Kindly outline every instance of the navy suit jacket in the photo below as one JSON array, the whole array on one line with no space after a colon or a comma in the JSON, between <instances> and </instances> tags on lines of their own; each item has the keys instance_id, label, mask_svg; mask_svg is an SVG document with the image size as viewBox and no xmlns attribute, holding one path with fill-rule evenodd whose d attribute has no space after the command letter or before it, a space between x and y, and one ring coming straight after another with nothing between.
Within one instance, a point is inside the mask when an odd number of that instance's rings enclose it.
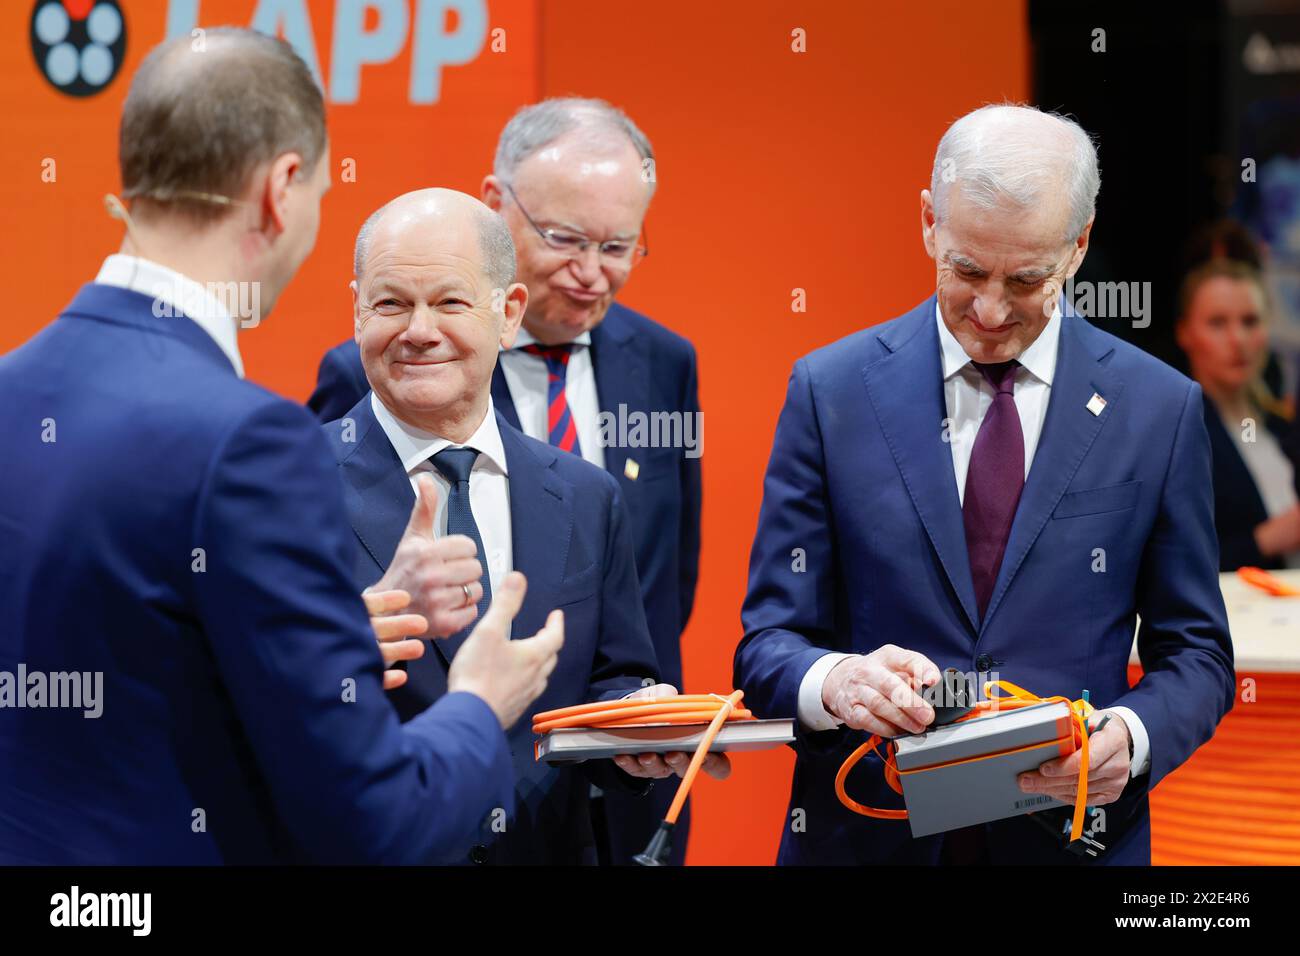
<instances>
[{"instance_id":1,"label":"navy suit jacket","mask_svg":"<svg viewBox=\"0 0 1300 956\"><path fill-rule=\"evenodd\" d=\"M1254 537L1254 529L1269 518L1258 488L1236 444L1241 436L1229 432L1212 400L1208 396L1204 398L1204 416L1212 452L1215 519L1220 551L1220 570L1233 571L1245 565L1275 570L1286 567L1286 561L1280 556L1265 556L1259 549ZM1300 476L1300 449L1288 446L1288 423L1277 417L1268 415L1261 424L1272 432L1292 462L1296 474Z\"/></svg>"},{"instance_id":2,"label":"navy suit jacket","mask_svg":"<svg viewBox=\"0 0 1300 956\"><path fill-rule=\"evenodd\" d=\"M402 727L382 691L382 661L351 574L354 547L332 458L315 421L299 406L239 378L213 339L187 317L156 318L148 295L88 283L56 321L0 361L0 441L7 452L0 473L0 671L102 672L102 716L86 719L80 709L0 709L0 863L145 864L323 862L420 862L438 859L513 794L513 777L507 740L487 703L472 694L454 694Z\"/></svg>"},{"instance_id":3,"label":"navy suit jacket","mask_svg":"<svg viewBox=\"0 0 1300 956\"><path fill-rule=\"evenodd\" d=\"M950 448L942 436L946 414L934 297L906 314L811 353L795 363L768 467L742 619L745 634L735 654L735 682L752 710L762 717L795 716L799 683L814 660L828 651L867 653L889 642L921 652L942 668L997 673L1035 693L1077 698L1086 687L1095 706L1127 705L1140 717L1150 736L1151 765L1107 811L1104 863L1149 863L1149 826L1145 793L1209 738L1235 693L1232 650L1218 581L1208 447L1199 387L1146 354L1070 314L1063 321L1049 408L987 613L978 617ZM780 848L781 863L937 862L943 837L912 838L905 822L864 818L844 808L835 797L834 778L843 760L867 735L843 728L799 734L790 809L803 808L803 828L787 825ZM1033 821L1023 816L988 825L993 862L1078 862ZM846 783L855 800L878 807L901 807L874 756L858 764ZM1132 690L1125 679L1137 613L1143 621L1138 645L1145 675ZM1107 401L1099 416L1085 407L1095 392Z\"/></svg>"},{"instance_id":4,"label":"navy suit jacket","mask_svg":"<svg viewBox=\"0 0 1300 956\"><path fill-rule=\"evenodd\" d=\"M693 607L699 566L702 481L700 458L686 458L681 448L631 448L605 447L605 468L620 485L630 523L644 608L663 680L682 688L680 639ZM693 346L685 339L635 311L614 303L601 323L591 331L591 348L601 411L617 416L622 405L628 414L679 411L690 415L699 412L696 355ZM327 352L321 361L317 386L307 405L326 423L342 416L369 390L356 343L348 340ZM497 411L514 427L521 425L499 363L491 385ZM640 468L636 478L630 478L625 471L630 456Z\"/></svg>"},{"instance_id":5,"label":"navy suit jacket","mask_svg":"<svg viewBox=\"0 0 1300 956\"><path fill-rule=\"evenodd\" d=\"M611 761L593 761L576 768L557 768L533 759L532 715L538 712L623 695L657 679L657 668L640 601L632 547L618 488L607 474L579 458L528 438L497 417L508 466L514 568L529 581L524 603L513 624L512 636L527 637L539 631L551 609L561 608L565 615L565 643L544 693L507 733L518 779L516 814L506 821L487 819L477 833L467 834L451 861L551 864L595 863L588 803L589 783L641 792L646 785L621 772ZM408 475L373 413L369 393L340 420L323 426L333 449L344 488L347 511L361 546L357 551L353 580L358 590L375 583L391 562L415 501ZM447 693L448 662L441 642L434 639L422 658L408 665L408 682L390 695L403 720L417 714Z\"/></svg>"}]
</instances>

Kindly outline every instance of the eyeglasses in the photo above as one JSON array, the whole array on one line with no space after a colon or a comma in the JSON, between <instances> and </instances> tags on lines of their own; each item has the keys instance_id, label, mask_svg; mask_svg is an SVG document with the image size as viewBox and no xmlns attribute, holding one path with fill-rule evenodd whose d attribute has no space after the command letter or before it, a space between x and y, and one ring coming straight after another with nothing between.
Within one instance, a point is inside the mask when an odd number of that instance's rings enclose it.
<instances>
[{"instance_id":1,"label":"eyeglasses","mask_svg":"<svg viewBox=\"0 0 1300 956\"><path fill-rule=\"evenodd\" d=\"M504 182L504 187L527 221L549 247L571 259L582 257L590 247L597 246L601 257L609 266L628 271L648 255L648 239L643 225L639 243L615 239L599 242L582 234L568 230L540 226L525 209L511 185Z\"/></svg>"}]
</instances>

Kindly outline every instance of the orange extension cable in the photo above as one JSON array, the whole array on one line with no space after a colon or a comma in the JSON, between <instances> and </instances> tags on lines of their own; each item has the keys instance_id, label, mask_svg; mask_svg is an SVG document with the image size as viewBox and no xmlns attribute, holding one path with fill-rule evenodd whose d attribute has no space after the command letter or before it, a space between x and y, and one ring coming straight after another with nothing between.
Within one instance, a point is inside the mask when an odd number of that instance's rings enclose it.
<instances>
[{"instance_id":1,"label":"orange extension cable","mask_svg":"<svg viewBox=\"0 0 1300 956\"><path fill-rule=\"evenodd\" d=\"M536 714L533 721L533 732L538 735L565 728L611 728L644 725L660 725L709 723L681 780L665 818L646 851L635 859L646 865L660 865L667 856L671 831L675 824L695 779L717 735L726 722L755 719L751 711L738 707L744 692L737 690L725 697L718 695L679 695L656 698L634 698L577 705Z\"/></svg>"},{"instance_id":2,"label":"orange extension cable","mask_svg":"<svg viewBox=\"0 0 1300 956\"><path fill-rule=\"evenodd\" d=\"M1300 596L1300 591L1288 585L1279 578L1260 568L1247 566L1243 566L1237 570L1238 576L1245 582L1274 596Z\"/></svg>"},{"instance_id":3,"label":"orange extension cable","mask_svg":"<svg viewBox=\"0 0 1300 956\"><path fill-rule=\"evenodd\" d=\"M1084 827L1089 759L1087 720L1094 708L1086 701L1058 697L1041 698L1008 681L992 681L985 684L986 699L977 703L971 712L955 720L954 724L1036 704L1062 702L1069 705L1071 713L1071 734L1053 741L1060 749L1062 757L1081 749L1081 763L1071 831L1071 842L1080 839ZM908 815L906 809L880 809L859 803L848 796L845 785L849 772L869 752L873 752L884 761L885 782L898 794L902 794L901 775L933 770L1043 747L1043 743L1000 751L975 757L958 759L908 771L900 771L896 766L894 741L890 741L885 757L877 750L883 738L874 734L844 761L836 776L835 783L836 795L844 806L858 814L881 819L904 820ZM994 689L1007 691L1010 696L991 696Z\"/></svg>"}]
</instances>

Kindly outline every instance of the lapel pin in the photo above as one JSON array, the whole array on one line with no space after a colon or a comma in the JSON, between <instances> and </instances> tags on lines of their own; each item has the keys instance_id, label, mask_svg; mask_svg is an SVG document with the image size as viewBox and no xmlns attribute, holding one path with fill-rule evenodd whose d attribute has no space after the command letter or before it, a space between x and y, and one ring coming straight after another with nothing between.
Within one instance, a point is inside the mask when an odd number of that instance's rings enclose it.
<instances>
[{"instance_id":1,"label":"lapel pin","mask_svg":"<svg viewBox=\"0 0 1300 956\"><path fill-rule=\"evenodd\" d=\"M1099 394L1094 393L1086 405L1087 409L1095 416L1099 416L1106 406L1106 402Z\"/></svg>"},{"instance_id":2,"label":"lapel pin","mask_svg":"<svg viewBox=\"0 0 1300 956\"><path fill-rule=\"evenodd\" d=\"M625 477L632 481L637 480L640 468L638 463L629 457L625 462L624 473Z\"/></svg>"}]
</instances>

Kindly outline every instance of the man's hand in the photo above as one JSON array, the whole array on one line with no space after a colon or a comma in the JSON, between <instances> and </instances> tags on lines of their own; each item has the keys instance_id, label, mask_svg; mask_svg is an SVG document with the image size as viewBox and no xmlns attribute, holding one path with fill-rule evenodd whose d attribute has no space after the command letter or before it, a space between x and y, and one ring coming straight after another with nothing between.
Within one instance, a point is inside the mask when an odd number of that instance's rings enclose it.
<instances>
[{"instance_id":1,"label":"man's hand","mask_svg":"<svg viewBox=\"0 0 1300 956\"><path fill-rule=\"evenodd\" d=\"M888 738L922 732L934 719L934 710L914 691L936 684L941 678L939 668L921 653L887 644L866 655L857 655L840 661L827 675L822 691L822 703L828 712L841 720L850 728L863 730Z\"/></svg>"},{"instance_id":2,"label":"man's hand","mask_svg":"<svg viewBox=\"0 0 1300 956\"><path fill-rule=\"evenodd\" d=\"M1087 806L1098 806L1111 803L1118 799L1130 777L1130 733L1122 717L1112 712L1106 727L1089 737L1089 764ZM1052 760L1040 765L1039 770L1019 775L1020 786L1023 792L1048 794L1067 804L1073 804L1076 798L1082 751L1077 750L1069 756ZM1102 714L1093 714L1093 724L1099 722Z\"/></svg>"},{"instance_id":3,"label":"man's hand","mask_svg":"<svg viewBox=\"0 0 1300 956\"><path fill-rule=\"evenodd\" d=\"M662 753L647 753L632 755L619 755L612 758L619 768L633 777L660 779L674 774L683 778L694 753L676 752ZM710 776L720 780L727 778L731 772L731 765L726 753L708 753L700 768ZM661 683L644 687L629 695L624 699L653 698L676 696L679 692L673 685Z\"/></svg>"},{"instance_id":4,"label":"man's hand","mask_svg":"<svg viewBox=\"0 0 1300 956\"><path fill-rule=\"evenodd\" d=\"M404 591L370 591L363 596L384 662L390 665L398 661L415 660L424 654L424 641L411 639L425 633L428 626L425 618L417 614L395 614L410 604L410 596ZM385 691L402 686L407 680L407 673L403 670L391 668L384 671L383 684Z\"/></svg>"},{"instance_id":5,"label":"man's hand","mask_svg":"<svg viewBox=\"0 0 1300 956\"><path fill-rule=\"evenodd\" d=\"M427 619L431 636L447 637L470 625L477 616L477 604L482 596L482 570L473 541L464 535L434 536L434 522L437 511L437 487L431 476L423 474L417 478L417 497L407 527L386 573L370 591L405 590L411 597L411 611Z\"/></svg>"},{"instance_id":6,"label":"man's hand","mask_svg":"<svg viewBox=\"0 0 1300 956\"><path fill-rule=\"evenodd\" d=\"M564 640L564 619L562 610L551 610L543 628L531 638L511 640L507 638L507 629L521 607L526 589L526 579L520 572L510 572L494 595L488 611L456 653L448 675L448 692L465 691L481 696L497 715L504 729L510 728L545 689L550 674L556 666L558 654Z\"/></svg>"}]
</instances>

